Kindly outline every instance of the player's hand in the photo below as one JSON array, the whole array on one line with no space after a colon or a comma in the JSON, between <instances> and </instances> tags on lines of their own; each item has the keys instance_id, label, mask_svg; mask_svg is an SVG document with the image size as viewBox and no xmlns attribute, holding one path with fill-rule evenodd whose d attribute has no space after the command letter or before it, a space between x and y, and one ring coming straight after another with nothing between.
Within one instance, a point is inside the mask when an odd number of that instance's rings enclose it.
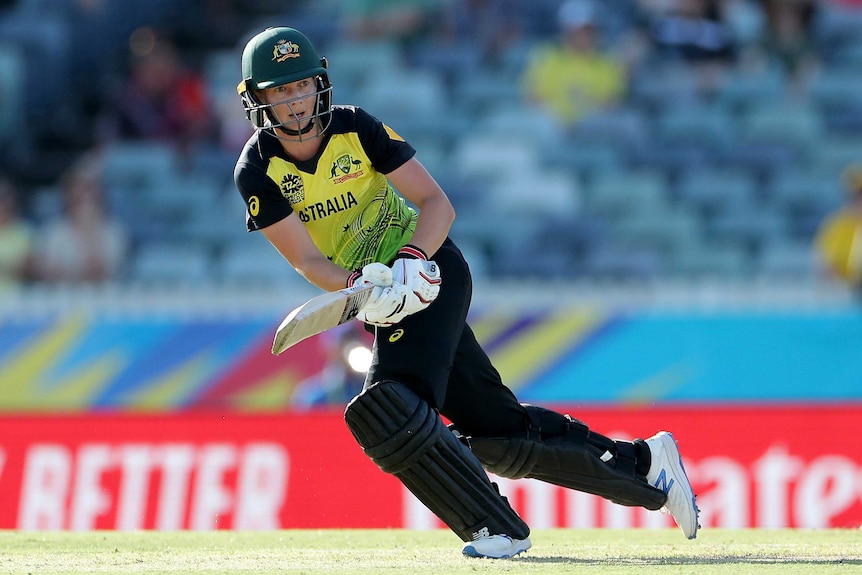
<instances>
[{"instance_id":1,"label":"player's hand","mask_svg":"<svg viewBox=\"0 0 862 575\"><path fill-rule=\"evenodd\" d=\"M383 263L376 262L364 266L361 271L354 272L347 281L347 287L351 287L355 285L369 284L381 287L385 287L390 286L393 282L393 277L392 270Z\"/></svg>"},{"instance_id":2,"label":"player's hand","mask_svg":"<svg viewBox=\"0 0 862 575\"><path fill-rule=\"evenodd\" d=\"M410 313L408 309L408 302L416 297L404 284L394 283L388 286L375 286L370 297L366 303L360 310L357 317L360 321L380 327L388 327L399 322Z\"/></svg>"},{"instance_id":3,"label":"player's hand","mask_svg":"<svg viewBox=\"0 0 862 575\"><path fill-rule=\"evenodd\" d=\"M415 313L426 308L435 300L439 293L441 282L441 277L439 267L435 262L425 259L424 252L406 245L399 253L392 267L393 282L406 285L416 296L416 300L412 302L410 313Z\"/></svg>"}]
</instances>

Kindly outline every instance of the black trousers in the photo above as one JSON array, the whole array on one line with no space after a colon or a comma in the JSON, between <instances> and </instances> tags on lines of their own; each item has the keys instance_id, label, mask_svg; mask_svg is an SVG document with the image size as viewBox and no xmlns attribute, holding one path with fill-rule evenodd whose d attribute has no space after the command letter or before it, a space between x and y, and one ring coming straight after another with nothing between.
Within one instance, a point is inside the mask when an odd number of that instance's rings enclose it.
<instances>
[{"instance_id":1,"label":"black trousers","mask_svg":"<svg viewBox=\"0 0 862 575\"><path fill-rule=\"evenodd\" d=\"M374 358L365 383L366 387L379 381L392 380L405 384L452 422L462 434L477 437L509 437L522 436L527 432L529 419L526 411L509 388L504 385L499 374L478 342L466 321L472 297L472 280L467 262L455 244L449 238L431 258L440 268L442 281L439 296L427 309L409 316L394 326L386 328L375 327Z\"/></svg>"}]
</instances>

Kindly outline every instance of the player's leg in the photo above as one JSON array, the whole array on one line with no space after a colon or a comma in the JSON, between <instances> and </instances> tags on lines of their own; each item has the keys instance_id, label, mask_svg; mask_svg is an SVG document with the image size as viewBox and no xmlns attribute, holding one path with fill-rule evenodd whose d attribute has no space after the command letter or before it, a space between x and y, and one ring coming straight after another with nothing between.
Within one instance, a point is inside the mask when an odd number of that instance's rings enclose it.
<instances>
[{"instance_id":1,"label":"player's leg","mask_svg":"<svg viewBox=\"0 0 862 575\"><path fill-rule=\"evenodd\" d=\"M364 452L385 472L394 475L424 504L467 544L464 549L465 554L500 558L514 556L530 547L528 527L490 481L480 463L443 423L435 410L405 385L394 381L382 381L371 385L350 402L345 411L345 420Z\"/></svg>"},{"instance_id":2,"label":"player's leg","mask_svg":"<svg viewBox=\"0 0 862 575\"><path fill-rule=\"evenodd\" d=\"M497 372L467 326L458 351L447 395L441 412L450 419L464 440L488 470L502 477L515 478L529 477L600 496L623 505L657 509L667 506L687 537L694 537L697 527L697 509L674 442L661 434L648 440L623 441L610 439L590 429L587 425L568 416L539 407L519 404L513 393L503 385Z\"/></svg>"},{"instance_id":3,"label":"player's leg","mask_svg":"<svg viewBox=\"0 0 862 575\"><path fill-rule=\"evenodd\" d=\"M499 493L474 454L442 423L437 410L445 395L456 348L469 306L471 282L463 256L448 240L434 256L444 278L438 297L428 309L410 316L391 328L377 328L375 332L374 357L364 390L346 408L345 419L358 442L381 469L398 477L406 487L465 542L463 552L469 556L508 557L529 549L529 528Z\"/></svg>"}]
</instances>

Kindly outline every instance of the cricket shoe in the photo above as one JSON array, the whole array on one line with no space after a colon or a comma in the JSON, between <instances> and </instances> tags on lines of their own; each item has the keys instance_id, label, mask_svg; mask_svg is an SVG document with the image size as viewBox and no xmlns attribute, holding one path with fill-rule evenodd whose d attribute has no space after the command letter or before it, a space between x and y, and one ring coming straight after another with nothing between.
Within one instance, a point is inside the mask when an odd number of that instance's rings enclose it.
<instances>
[{"instance_id":1,"label":"cricket shoe","mask_svg":"<svg viewBox=\"0 0 862 575\"><path fill-rule=\"evenodd\" d=\"M527 550L532 546L529 538L522 539L514 539L506 535L494 535L492 536L487 536L465 543L462 550L463 554L470 557L484 558L505 559L513 557Z\"/></svg>"},{"instance_id":2,"label":"cricket shoe","mask_svg":"<svg viewBox=\"0 0 862 575\"><path fill-rule=\"evenodd\" d=\"M667 495L667 500L662 510L671 514L677 524L688 539L696 538L699 527L699 510L696 504L694 493L685 471L677 444L670 433L662 431L645 441L651 452L651 465L646 477L650 485L659 489Z\"/></svg>"}]
</instances>

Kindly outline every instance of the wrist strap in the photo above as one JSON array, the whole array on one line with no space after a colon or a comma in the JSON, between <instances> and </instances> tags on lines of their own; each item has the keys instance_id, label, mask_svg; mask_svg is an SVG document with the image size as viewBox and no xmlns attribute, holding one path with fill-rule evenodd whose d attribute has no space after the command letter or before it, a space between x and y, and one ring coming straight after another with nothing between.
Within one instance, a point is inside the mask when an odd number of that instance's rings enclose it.
<instances>
[{"instance_id":1,"label":"wrist strap","mask_svg":"<svg viewBox=\"0 0 862 575\"><path fill-rule=\"evenodd\" d=\"M416 246L411 244L407 244L400 249L397 254L396 259L401 258L428 260L428 258L424 251Z\"/></svg>"},{"instance_id":2,"label":"wrist strap","mask_svg":"<svg viewBox=\"0 0 862 575\"><path fill-rule=\"evenodd\" d=\"M350 276L348 278L346 283L346 287L348 288L353 287L354 284L356 280L360 278L362 274L361 270L357 270L353 272L352 272Z\"/></svg>"}]
</instances>

